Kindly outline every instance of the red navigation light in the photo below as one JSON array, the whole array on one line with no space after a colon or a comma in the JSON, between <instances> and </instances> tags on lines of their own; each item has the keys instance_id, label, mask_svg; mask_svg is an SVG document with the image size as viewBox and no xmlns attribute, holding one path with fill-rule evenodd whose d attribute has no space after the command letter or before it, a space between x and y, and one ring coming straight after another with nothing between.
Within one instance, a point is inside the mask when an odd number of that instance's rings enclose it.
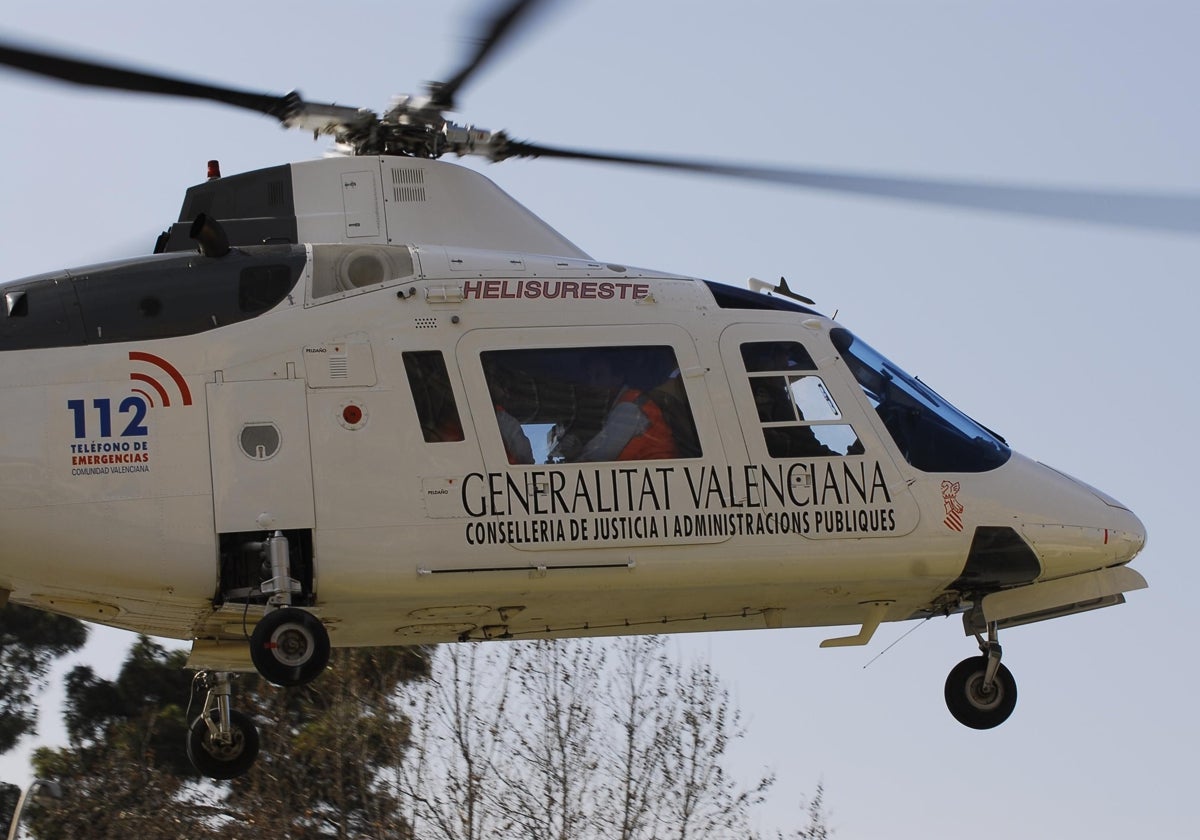
<instances>
[{"instance_id":1,"label":"red navigation light","mask_svg":"<svg viewBox=\"0 0 1200 840\"><path fill-rule=\"evenodd\" d=\"M207 164L207 179L210 180L218 179L221 177L219 160L209 160Z\"/></svg>"}]
</instances>

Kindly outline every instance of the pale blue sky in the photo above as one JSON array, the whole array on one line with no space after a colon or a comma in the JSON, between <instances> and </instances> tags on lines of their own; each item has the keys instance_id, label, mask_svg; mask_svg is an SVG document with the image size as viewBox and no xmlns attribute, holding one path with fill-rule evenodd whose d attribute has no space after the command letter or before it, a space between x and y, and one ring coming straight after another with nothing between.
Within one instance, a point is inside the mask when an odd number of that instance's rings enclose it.
<instances>
[{"instance_id":1,"label":"pale blue sky","mask_svg":"<svg viewBox=\"0 0 1200 840\"><path fill-rule=\"evenodd\" d=\"M681 650L705 654L731 684L750 728L737 756L748 777L767 766L780 777L763 827L802 820L794 804L823 778L838 838L919 838L950 833L981 838L1195 836L1191 802L1200 737L1193 700L1199 687L1186 623L1196 590L1197 372L1192 351L1200 238L999 217L581 164L520 161L479 169L597 258L734 282L786 275L792 286L1029 455L1075 475L1127 502L1147 524L1150 542L1136 564L1152 585L1118 608L1014 630L1004 635L1005 659L1021 686L1014 718L991 733L966 730L949 718L940 695L947 670L975 649L956 618L928 623L865 671L862 666L909 627L888 624L867 649L818 650L823 630L763 631L682 639ZM1200 74L1200 6L1189 2L1081 0L968 0L671 2L667 0L566 1L462 95L463 120L543 143L912 175L1200 194L1195 87ZM177 214L184 187L203 178L205 160L219 157L226 174L320 154L324 147L261 118L213 105L101 94L0 73L4 131L0 132L0 272L7 278L144 251ZM219 82L375 108L452 68L472 3L362 2L54 3L8 0L0 32ZM117 667L129 637L105 634L94 650L101 671ZM16 780L22 771L12 757L0 762L0 777ZM48 738L58 711L46 704Z\"/></svg>"}]
</instances>

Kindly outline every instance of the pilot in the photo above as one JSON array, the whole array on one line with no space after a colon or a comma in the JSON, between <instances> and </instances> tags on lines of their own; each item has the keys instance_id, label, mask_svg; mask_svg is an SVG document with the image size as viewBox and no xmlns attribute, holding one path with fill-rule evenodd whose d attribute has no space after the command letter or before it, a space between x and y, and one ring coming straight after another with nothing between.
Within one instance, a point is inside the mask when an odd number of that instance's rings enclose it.
<instances>
[{"instance_id":1,"label":"pilot","mask_svg":"<svg viewBox=\"0 0 1200 840\"><path fill-rule=\"evenodd\" d=\"M751 383L759 419L763 422L782 422L795 421L799 414L799 419L804 420L803 415L793 400L785 377L753 377Z\"/></svg>"},{"instance_id":2,"label":"pilot","mask_svg":"<svg viewBox=\"0 0 1200 840\"><path fill-rule=\"evenodd\" d=\"M675 458L679 457L675 438L661 408L653 402L646 393L627 384L622 373L615 369L608 357L598 356L590 362L588 369L588 383L594 387L615 394L599 431L582 448L576 460L586 462L621 460L645 460Z\"/></svg>"},{"instance_id":3,"label":"pilot","mask_svg":"<svg viewBox=\"0 0 1200 840\"><path fill-rule=\"evenodd\" d=\"M804 413L794 400L786 377L767 376L751 378L751 384L759 419L765 424L769 423L788 422L787 426L764 426L763 432L770 454L774 457L817 457L841 454L852 455L861 455L864 451L861 441L857 438L842 452L835 451L817 437L814 427L799 421L805 421Z\"/></svg>"}]
</instances>

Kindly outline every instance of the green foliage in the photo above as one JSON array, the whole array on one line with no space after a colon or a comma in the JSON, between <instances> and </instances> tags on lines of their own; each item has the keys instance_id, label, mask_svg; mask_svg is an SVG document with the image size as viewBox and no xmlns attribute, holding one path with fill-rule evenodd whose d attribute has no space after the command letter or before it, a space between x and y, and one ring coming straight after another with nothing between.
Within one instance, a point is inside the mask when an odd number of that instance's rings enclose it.
<instances>
[{"instance_id":1,"label":"green foliage","mask_svg":"<svg viewBox=\"0 0 1200 840\"><path fill-rule=\"evenodd\" d=\"M67 676L64 716L71 744L88 756L105 742L125 748L131 754L141 754L159 768L186 777L194 775L185 750L187 725L183 706L189 697L191 677L183 668L187 654L182 651L168 651L143 635L133 645L116 679L112 681L97 678L88 666L75 667Z\"/></svg>"},{"instance_id":2,"label":"green foliage","mask_svg":"<svg viewBox=\"0 0 1200 840\"><path fill-rule=\"evenodd\" d=\"M21 793L20 787L10 783L0 782L0 831L5 831L11 824Z\"/></svg>"},{"instance_id":3,"label":"green foliage","mask_svg":"<svg viewBox=\"0 0 1200 840\"><path fill-rule=\"evenodd\" d=\"M85 626L80 621L12 604L0 609L0 753L9 751L20 738L35 731L37 719L37 708L33 701L34 695L44 687L46 676L53 660L82 647L88 635Z\"/></svg>"},{"instance_id":4,"label":"green foliage","mask_svg":"<svg viewBox=\"0 0 1200 840\"><path fill-rule=\"evenodd\" d=\"M200 781L186 756L187 723L199 714L204 699L198 692L189 711L185 706L191 691L185 651L169 651L141 636L131 649L115 681L103 680L83 666L68 674L65 716L70 742L65 748L39 750L34 761L37 776L58 780L69 793L60 806L29 815L38 838L130 838L238 838L242 840L409 836L395 801L378 781L383 768L403 754L409 726L398 704L400 684L428 673L423 652L401 648L336 651L322 679L304 688L282 690L250 676L236 682L237 706L261 724L264 753L250 773L230 784Z\"/></svg>"},{"instance_id":5,"label":"green foliage","mask_svg":"<svg viewBox=\"0 0 1200 840\"><path fill-rule=\"evenodd\" d=\"M100 679L86 666L74 668L67 677L65 717L70 741L66 748L38 750L33 759L36 776L59 781L68 795L58 807L39 810L29 816L39 838L126 838L135 833L144 838L184 836L147 828L156 821L161 821L165 831L177 821L205 808L185 795L196 774L186 756L186 704L191 677L181 669L186 656L182 651L169 651L145 637L139 637L114 681Z\"/></svg>"},{"instance_id":6,"label":"green foliage","mask_svg":"<svg viewBox=\"0 0 1200 840\"><path fill-rule=\"evenodd\" d=\"M53 807L32 809L26 820L39 840L71 840L84 837L94 840L125 840L131 837L147 840L162 838L206 837L205 820L214 811L187 794L185 778L157 767L152 755L138 750L130 735L137 731L137 727L127 727L112 745L37 751L34 758L35 771L40 777L56 779L64 787L64 799Z\"/></svg>"},{"instance_id":7,"label":"green foliage","mask_svg":"<svg viewBox=\"0 0 1200 840\"><path fill-rule=\"evenodd\" d=\"M765 776L746 785L727 771L727 751L744 733L725 686L708 665L676 661L661 638L641 637L608 644L588 641L446 646L435 651L401 648L335 650L327 671L309 686L282 690L250 675L235 680L235 706L259 723L263 744L258 763L244 776L224 784L198 778L185 756L187 722L199 715L203 698L198 692L186 706L190 690L183 651L169 651L143 637L136 640L115 680L100 679L87 667L75 668L66 679L68 746L37 751L35 775L60 782L67 795L55 808L31 808L27 820L36 837L159 840L317 840L371 837L413 840L473 840L501 836L554 840L675 838L679 840L751 836L751 816L773 779ZM828 840L821 786L807 807L808 825L787 836L796 840Z\"/></svg>"},{"instance_id":8,"label":"green foliage","mask_svg":"<svg viewBox=\"0 0 1200 840\"><path fill-rule=\"evenodd\" d=\"M258 679L248 679L238 684L238 707L261 722L262 750L258 763L247 775L233 782L224 802L231 813L253 815L254 823L238 820L238 838L278 838L278 827L288 825L291 838L360 837L406 837L410 835L393 792L380 780L387 769L401 759L407 747L410 724L401 707L401 685L428 674L428 660L422 649L396 648L334 650L328 669L319 679L302 688L280 689Z\"/></svg>"}]
</instances>

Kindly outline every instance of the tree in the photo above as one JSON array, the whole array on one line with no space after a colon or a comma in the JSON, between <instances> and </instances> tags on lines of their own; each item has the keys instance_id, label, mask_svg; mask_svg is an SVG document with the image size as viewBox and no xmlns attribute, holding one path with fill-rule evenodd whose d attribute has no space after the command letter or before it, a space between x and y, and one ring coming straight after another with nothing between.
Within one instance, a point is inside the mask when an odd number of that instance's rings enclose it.
<instances>
[{"instance_id":1,"label":"tree","mask_svg":"<svg viewBox=\"0 0 1200 840\"><path fill-rule=\"evenodd\" d=\"M393 647L336 650L322 678L302 688L282 689L252 677L239 686L238 704L261 723L262 751L255 767L245 776L233 781L223 803L235 818L228 828L228 836L249 840L260 837L275 840L284 826L290 838L411 837L387 771L406 751L410 733L409 720L403 710L401 685L428 674L428 659L424 649Z\"/></svg>"},{"instance_id":2,"label":"tree","mask_svg":"<svg viewBox=\"0 0 1200 840\"><path fill-rule=\"evenodd\" d=\"M21 793L21 787L5 782L0 782L0 831L5 831L10 827Z\"/></svg>"},{"instance_id":3,"label":"tree","mask_svg":"<svg viewBox=\"0 0 1200 840\"><path fill-rule=\"evenodd\" d=\"M204 835L205 820L214 813L201 796L190 795L189 786L196 778L185 754L185 742L190 676L182 668L187 653L168 650L141 636L132 647L115 681L99 679L89 667L78 666L67 675L65 714L69 745L58 749L40 748L33 757L37 777L58 780L69 794L57 808L37 810L30 819L38 838L126 838L135 834L144 840Z\"/></svg>"},{"instance_id":4,"label":"tree","mask_svg":"<svg viewBox=\"0 0 1200 840\"><path fill-rule=\"evenodd\" d=\"M416 831L441 840L474 840L482 836L515 835L543 840L586 840L603 837L638 840L667 836L690 840L748 833L749 814L773 780L766 776L745 789L728 776L725 767L727 746L743 734L725 689L707 666L675 663L661 638L628 638L606 646L593 640L516 643L440 649L422 705L435 713L417 717L416 747L408 758L420 760L401 769ZM486 700L480 693L481 683L492 686ZM610 646L616 650L615 662L605 658Z\"/></svg>"},{"instance_id":5,"label":"tree","mask_svg":"<svg viewBox=\"0 0 1200 840\"><path fill-rule=\"evenodd\" d=\"M337 651L323 679L301 689L281 690L251 676L238 682L238 706L262 724L264 753L250 773L226 786L200 780L186 756L187 723L199 714L203 698L196 692L188 709L191 677L183 668L186 651L168 651L143 636L133 646L115 681L98 679L88 667L75 668L68 676L65 713L70 744L60 749L42 749L34 756L37 776L58 780L70 794L59 807L32 815L31 821L39 838L126 838L135 833L141 840L176 838L293 838L408 837L397 803L379 784L380 766L393 761L408 739L407 720L398 707L397 684L427 672L421 650L401 648Z\"/></svg>"},{"instance_id":6,"label":"tree","mask_svg":"<svg viewBox=\"0 0 1200 840\"><path fill-rule=\"evenodd\" d=\"M611 748L610 763L617 771L618 783L611 793L616 799L608 804L611 834L620 840L637 840L655 835L661 782L675 716L669 701L671 696L670 675L674 665L665 656L665 638L659 636L635 637L619 647L610 677L608 704L609 714L617 729Z\"/></svg>"},{"instance_id":7,"label":"tree","mask_svg":"<svg viewBox=\"0 0 1200 840\"><path fill-rule=\"evenodd\" d=\"M34 731L37 721L37 708L32 698L43 688L52 660L83 647L88 631L79 621L10 603L0 611L0 753L7 752L24 736Z\"/></svg>"},{"instance_id":8,"label":"tree","mask_svg":"<svg viewBox=\"0 0 1200 840\"><path fill-rule=\"evenodd\" d=\"M406 819L416 836L436 840L477 840L508 835L514 826L500 805L498 778L502 779L509 756L504 754L512 667L510 661L487 655L480 645L454 645L437 649L430 679L413 687L414 729L411 749L396 761L394 773L395 786L405 804Z\"/></svg>"},{"instance_id":9,"label":"tree","mask_svg":"<svg viewBox=\"0 0 1200 840\"><path fill-rule=\"evenodd\" d=\"M787 840L830 840L834 832L828 825L828 817L824 804L824 788L823 783L818 783L813 797L804 807L808 817L808 821L805 827L797 830L792 834L788 836ZM785 840L784 835L779 834L779 840Z\"/></svg>"},{"instance_id":10,"label":"tree","mask_svg":"<svg viewBox=\"0 0 1200 840\"><path fill-rule=\"evenodd\" d=\"M673 703L678 715L673 734L667 743L663 774L668 817L665 821L671 828L671 834L681 840L694 837L722 837L744 832L751 808L762 802L765 792L773 783L773 777L765 776L746 789L728 776L724 765L726 752L731 742L745 736L739 713L731 704L728 692L708 664L696 662L677 672L673 687Z\"/></svg>"},{"instance_id":11,"label":"tree","mask_svg":"<svg viewBox=\"0 0 1200 840\"><path fill-rule=\"evenodd\" d=\"M610 777L601 770L605 727L600 718L605 672L605 651L593 642L560 644L545 641L513 646L511 665L522 702L511 705L510 736L512 747L512 766L505 775L513 781L504 786L501 801L521 836L537 840L564 840L595 835L602 812L598 806Z\"/></svg>"},{"instance_id":12,"label":"tree","mask_svg":"<svg viewBox=\"0 0 1200 840\"><path fill-rule=\"evenodd\" d=\"M303 688L280 689L249 675L237 680L237 706L261 725L263 752L248 774L227 784L200 780L185 757L187 722L200 714L200 693L187 705L189 675L181 669L186 653L168 651L143 636L133 645L115 681L102 680L84 666L67 675L67 745L35 754L36 775L61 782L67 794L59 807L31 812L30 823L38 838L124 838L136 834L140 840L316 840L370 837L431 840L478 840L502 835L546 840L695 840L751 835L750 817L773 780L766 776L744 784L728 771L728 748L744 735L737 711L719 677L705 663L677 661L662 638L448 645L432 651L402 648L338 650L322 678ZM800 840L827 840L820 786L805 829L788 836Z\"/></svg>"}]
</instances>

